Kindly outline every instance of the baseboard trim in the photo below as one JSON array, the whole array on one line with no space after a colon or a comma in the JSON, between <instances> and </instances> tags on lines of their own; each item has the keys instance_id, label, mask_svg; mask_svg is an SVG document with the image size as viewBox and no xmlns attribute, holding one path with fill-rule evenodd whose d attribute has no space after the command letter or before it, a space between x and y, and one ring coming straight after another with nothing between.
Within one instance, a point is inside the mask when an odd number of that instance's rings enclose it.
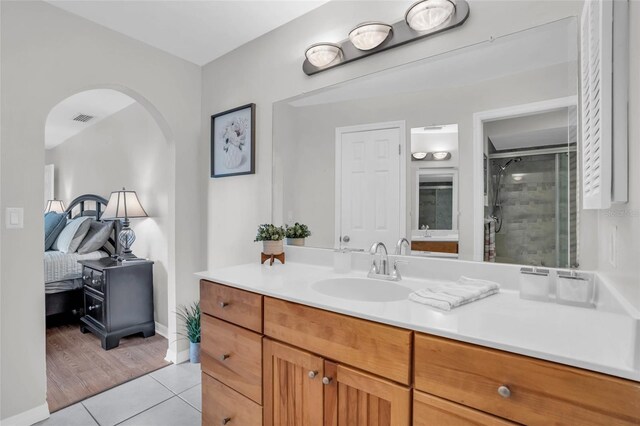
<instances>
[{"instance_id":1,"label":"baseboard trim","mask_svg":"<svg viewBox=\"0 0 640 426\"><path fill-rule=\"evenodd\" d=\"M171 362L175 364L178 364L186 361L190 358L188 349L176 353L175 349L169 348L166 355L165 360Z\"/></svg>"},{"instance_id":2,"label":"baseboard trim","mask_svg":"<svg viewBox=\"0 0 640 426\"><path fill-rule=\"evenodd\" d=\"M0 426L30 426L45 419L49 418L50 414L48 404L44 402L44 404L34 408L18 414L6 419L0 420Z\"/></svg>"},{"instance_id":3,"label":"baseboard trim","mask_svg":"<svg viewBox=\"0 0 640 426\"><path fill-rule=\"evenodd\" d=\"M168 339L168 328L165 326L157 322L155 322L155 329L156 333L165 338Z\"/></svg>"}]
</instances>

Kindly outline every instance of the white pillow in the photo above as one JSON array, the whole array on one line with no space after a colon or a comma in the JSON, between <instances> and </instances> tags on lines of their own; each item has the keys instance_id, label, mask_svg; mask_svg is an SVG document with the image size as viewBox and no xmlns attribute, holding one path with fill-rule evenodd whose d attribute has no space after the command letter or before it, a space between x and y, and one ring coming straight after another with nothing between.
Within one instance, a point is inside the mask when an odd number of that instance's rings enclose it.
<instances>
[{"instance_id":1,"label":"white pillow","mask_svg":"<svg viewBox=\"0 0 640 426\"><path fill-rule=\"evenodd\" d=\"M74 253L76 251L90 229L91 221L91 217L80 217L69 221L54 243L51 249L66 253Z\"/></svg>"}]
</instances>

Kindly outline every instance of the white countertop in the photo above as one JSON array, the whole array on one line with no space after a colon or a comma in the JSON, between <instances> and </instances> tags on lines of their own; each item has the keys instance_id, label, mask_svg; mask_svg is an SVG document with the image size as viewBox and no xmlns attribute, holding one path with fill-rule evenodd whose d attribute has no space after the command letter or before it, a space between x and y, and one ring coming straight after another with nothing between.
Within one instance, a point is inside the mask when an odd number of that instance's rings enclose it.
<instances>
[{"instance_id":1,"label":"white countertop","mask_svg":"<svg viewBox=\"0 0 640 426\"><path fill-rule=\"evenodd\" d=\"M366 277L366 272L357 271L347 274L336 274L332 267L289 262L285 265L246 264L197 273L198 277L245 290L339 313L422 332L574 366L639 381L640 375L638 359L640 335L639 321L630 315L605 310L589 309L521 299L518 292L504 285L500 293L482 300L445 312L407 300L388 302L361 302L324 295L314 290L310 285L321 279L341 276ZM429 286L428 279L406 278L396 284L415 290Z\"/></svg>"}]
</instances>

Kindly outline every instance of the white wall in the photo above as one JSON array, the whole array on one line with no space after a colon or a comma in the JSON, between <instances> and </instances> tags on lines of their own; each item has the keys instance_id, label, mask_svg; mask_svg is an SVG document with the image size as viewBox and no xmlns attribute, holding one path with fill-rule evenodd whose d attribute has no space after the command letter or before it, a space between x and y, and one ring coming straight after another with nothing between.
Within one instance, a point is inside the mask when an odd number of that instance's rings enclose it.
<instances>
[{"instance_id":1,"label":"white wall","mask_svg":"<svg viewBox=\"0 0 640 426\"><path fill-rule=\"evenodd\" d=\"M630 23L630 49L629 128L629 202L598 213L598 268L600 272L617 285L619 289L637 309L640 309L640 122L638 118L640 114L640 54L640 2L629 1L630 11L629 15ZM617 235L614 246L615 254L615 263L610 262L610 238L612 231Z\"/></svg>"},{"instance_id":2,"label":"white wall","mask_svg":"<svg viewBox=\"0 0 640 426\"><path fill-rule=\"evenodd\" d=\"M52 107L72 94L91 88L115 88L136 99L152 114L170 141L169 153L172 163L167 172L172 178L170 208L168 270L169 294L169 310L174 312L176 304L189 303L198 297L198 284L192 273L205 267L202 231L205 227L201 196L206 175L199 166L201 68L40 1L1 1L0 40L1 108L0 209L3 215L7 207L24 207L24 229L3 230L0 239L0 335L1 339L0 368L0 418L6 419L29 410L46 410L45 335L43 268L34 266L33 261L42 257L43 225L42 207L45 121ZM170 332L175 331L176 319L174 315L169 317ZM187 348L185 341L177 349ZM170 349L177 350L175 342Z\"/></svg>"},{"instance_id":3,"label":"white wall","mask_svg":"<svg viewBox=\"0 0 640 426\"><path fill-rule=\"evenodd\" d=\"M66 206L77 196L89 193L99 195L108 199L110 193L123 187L136 191L141 203L150 217L145 219L131 219L131 227L136 233L137 238L132 249L138 257L148 258L154 261L154 309L156 322L168 326L168 243L169 189L172 183L171 178L166 172L170 167L169 145L154 119L140 104L136 102L80 132L63 143L45 152L45 163L55 165L56 175L55 182L57 198L63 200Z\"/></svg>"},{"instance_id":4,"label":"white wall","mask_svg":"<svg viewBox=\"0 0 640 426\"><path fill-rule=\"evenodd\" d=\"M277 101L343 81L478 42L570 16L578 16L580 2L562 1L521 1L515 2L493 1L472 2L470 18L462 27L310 77L305 75L301 69L305 47L320 40L338 41L344 39L354 24L369 20L399 21L412 1L339 1L329 3L237 49L205 66L203 70L203 126L202 147L208 152L210 115L249 102L257 103L257 158L256 175L210 180L208 187L208 229L209 267L254 261L258 258L260 247L252 243L257 225L272 220L272 180L281 180L282 176L272 175L272 104ZM282 218L281 199L274 202L273 211Z\"/></svg>"}]
</instances>

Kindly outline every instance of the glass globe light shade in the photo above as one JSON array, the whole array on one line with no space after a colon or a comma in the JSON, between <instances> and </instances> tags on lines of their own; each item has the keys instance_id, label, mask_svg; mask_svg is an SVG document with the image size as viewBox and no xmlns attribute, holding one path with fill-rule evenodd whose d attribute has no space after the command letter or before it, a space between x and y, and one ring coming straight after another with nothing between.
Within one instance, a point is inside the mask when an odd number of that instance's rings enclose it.
<instances>
[{"instance_id":1,"label":"glass globe light shade","mask_svg":"<svg viewBox=\"0 0 640 426\"><path fill-rule=\"evenodd\" d=\"M452 16L455 11L455 4L450 0L422 0L413 4L406 12L405 19L410 28L417 31L427 31L437 27L444 23Z\"/></svg>"},{"instance_id":2,"label":"glass globe light shade","mask_svg":"<svg viewBox=\"0 0 640 426\"><path fill-rule=\"evenodd\" d=\"M318 43L311 46L306 50L305 55L309 62L316 67L323 67L330 64L340 56L342 51L339 46L331 43Z\"/></svg>"},{"instance_id":3,"label":"glass globe light shade","mask_svg":"<svg viewBox=\"0 0 640 426\"><path fill-rule=\"evenodd\" d=\"M363 23L354 28L349 34L349 39L357 49L367 51L365 50L370 50L382 44L389 36L392 31L392 27L386 24L377 22L366 22L368 23Z\"/></svg>"}]
</instances>

